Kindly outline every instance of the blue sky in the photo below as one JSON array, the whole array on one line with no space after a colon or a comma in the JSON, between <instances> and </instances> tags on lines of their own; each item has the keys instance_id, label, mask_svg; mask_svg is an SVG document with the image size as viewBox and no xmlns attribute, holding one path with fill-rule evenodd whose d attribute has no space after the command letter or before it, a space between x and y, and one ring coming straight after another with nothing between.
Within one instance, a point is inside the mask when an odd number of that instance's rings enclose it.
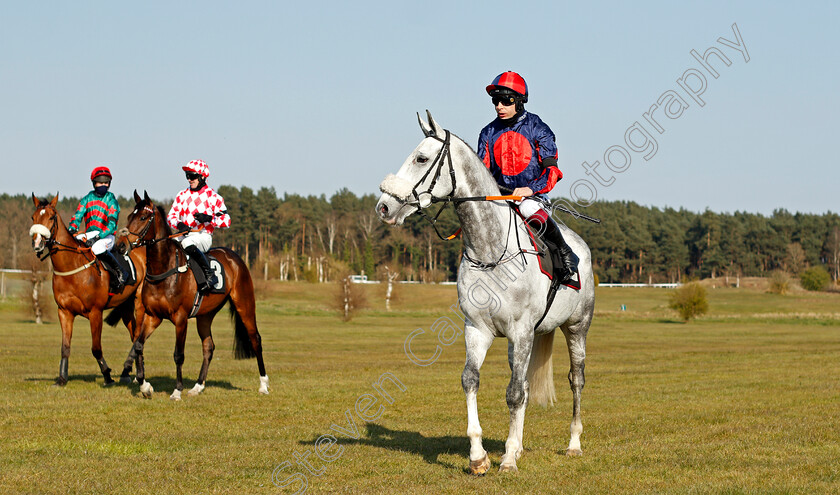
<instances>
[{"instance_id":1,"label":"blue sky","mask_svg":"<svg viewBox=\"0 0 840 495\"><path fill-rule=\"evenodd\" d=\"M0 135L0 192L81 195L89 190L88 174L95 165L110 165L115 175L112 191L123 196L144 188L154 197L170 197L187 185L180 167L191 159L204 158L211 168L210 185L273 187L280 193L331 195L343 186L358 194L377 193L380 180L398 168L422 137L414 114L429 109L439 123L475 146L479 130L495 116L484 88L501 71L516 70L526 78L532 95L526 109L540 115L556 132L564 178L550 196L568 196L575 181L589 179L601 200L633 200L645 205L731 212L736 210L769 214L776 208L817 213L836 211L840 169L833 143L840 128L838 4L834 2L653 2L293 2L178 2L5 2L0 8L0 72L3 131ZM625 133L637 120L657 142L657 151L649 160L630 150L631 163L622 173L610 173L604 165L604 153L616 144L626 149ZM642 116L669 89L681 95L688 105L676 119L661 117L664 133L656 133ZM699 69L707 80L700 107L676 82L688 69ZM689 51L703 53L714 45L730 59L730 67L713 60L720 75L716 80L702 70ZM599 171L616 178L610 186L599 185L581 164L601 161ZM737 40L731 24L736 23L750 60L717 39Z\"/></svg>"}]
</instances>

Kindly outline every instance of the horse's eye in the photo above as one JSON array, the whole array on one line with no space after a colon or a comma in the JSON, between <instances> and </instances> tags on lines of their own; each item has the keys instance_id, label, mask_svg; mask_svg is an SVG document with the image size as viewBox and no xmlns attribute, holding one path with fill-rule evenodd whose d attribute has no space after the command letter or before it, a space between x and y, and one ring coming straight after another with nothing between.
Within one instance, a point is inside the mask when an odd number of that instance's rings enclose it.
<instances>
[{"instance_id":1,"label":"horse's eye","mask_svg":"<svg viewBox=\"0 0 840 495\"><path fill-rule=\"evenodd\" d=\"M416 158L416 162L420 164L423 164L428 162L428 158L424 156L417 156Z\"/></svg>"}]
</instances>

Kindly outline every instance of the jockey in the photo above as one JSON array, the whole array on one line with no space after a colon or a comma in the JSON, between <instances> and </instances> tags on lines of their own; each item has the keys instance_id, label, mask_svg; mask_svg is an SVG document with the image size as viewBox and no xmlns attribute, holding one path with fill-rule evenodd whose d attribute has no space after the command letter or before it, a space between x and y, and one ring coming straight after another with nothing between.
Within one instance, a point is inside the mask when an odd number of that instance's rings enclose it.
<instances>
[{"instance_id":1,"label":"jockey","mask_svg":"<svg viewBox=\"0 0 840 495\"><path fill-rule=\"evenodd\" d=\"M206 180L209 176L209 168L203 160L193 160L183 167L190 187L182 191L177 195L167 216L167 222L175 231L185 234L176 238L189 256L197 261L205 275L205 284L197 289L202 292L209 292L218 282L205 255L212 245L212 233L215 228L229 228L231 220L222 197L206 184ZM189 231L201 227L199 231Z\"/></svg>"},{"instance_id":2,"label":"jockey","mask_svg":"<svg viewBox=\"0 0 840 495\"><path fill-rule=\"evenodd\" d=\"M516 72L508 71L499 75L486 87L498 117L480 131L477 153L499 185L512 191L513 195L526 197L517 206L531 228L544 233L545 240L557 246L562 259L560 283L570 282L576 271L571 257L572 251L564 240L559 228L546 208L548 201L545 196L563 176L557 165L558 152L553 131L538 116L525 110L524 105L528 100L528 89L525 80Z\"/></svg>"},{"instance_id":3,"label":"jockey","mask_svg":"<svg viewBox=\"0 0 840 495\"><path fill-rule=\"evenodd\" d=\"M108 167L100 166L93 169L90 178L94 189L82 198L72 219L69 224L68 230L80 241L90 245L92 252L112 276L111 285L112 293L120 293L123 289L129 274L125 272L111 251L115 243L115 237L114 233L118 222L120 207L113 193L109 192L112 175Z\"/></svg>"}]
</instances>

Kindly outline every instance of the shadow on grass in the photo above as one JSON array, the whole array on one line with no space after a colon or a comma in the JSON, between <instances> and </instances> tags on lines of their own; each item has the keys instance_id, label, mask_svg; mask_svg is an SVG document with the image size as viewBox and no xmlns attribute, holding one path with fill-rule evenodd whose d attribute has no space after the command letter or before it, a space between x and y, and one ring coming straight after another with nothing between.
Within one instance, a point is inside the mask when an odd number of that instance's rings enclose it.
<instances>
[{"instance_id":1,"label":"shadow on grass","mask_svg":"<svg viewBox=\"0 0 840 495\"><path fill-rule=\"evenodd\" d=\"M366 445L401 452L406 452L421 456L428 464L436 464L451 469L459 469L468 474L468 464L469 440L465 435L459 436L426 437L418 432L393 430L374 423L370 423L366 425L366 435L358 439L348 438L338 438L338 443L344 445ZM504 452L505 445L504 441L485 438L481 439L486 452ZM438 458L443 454L455 454L464 459L463 465L457 466ZM303 445L315 445L317 439L309 441L299 441Z\"/></svg>"},{"instance_id":2,"label":"shadow on grass","mask_svg":"<svg viewBox=\"0 0 840 495\"><path fill-rule=\"evenodd\" d=\"M176 381L174 377L147 377L146 379L157 392L167 391L170 392L174 390L176 385ZM216 388L226 390L245 390L241 388L234 386L228 381L216 380L208 380L205 381L206 389ZM196 381L186 378L183 381L184 391L190 390ZM133 395L140 395L138 382L123 385L134 388ZM132 379L135 377L132 374Z\"/></svg>"}]
</instances>

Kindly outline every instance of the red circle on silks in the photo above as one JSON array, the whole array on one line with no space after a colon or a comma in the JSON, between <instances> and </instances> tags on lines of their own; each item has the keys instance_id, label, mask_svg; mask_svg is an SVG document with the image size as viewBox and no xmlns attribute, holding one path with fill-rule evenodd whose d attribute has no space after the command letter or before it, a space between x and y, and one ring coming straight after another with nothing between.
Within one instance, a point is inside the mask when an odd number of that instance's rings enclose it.
<instances>
[{"instance_id":1,"label":"red circle on silks","mask_svg":"<svg viewBox=\"0 0 840 495\"><path fill-rule=\"evenodd\" d=\"M508 131L499 136L494 144L493 150L494 158L504 175L509 176L514 176L519 174L527 167L531 160L532 155L530 143L523 135L513 131Z\"/></svg>"}]
</instances>

